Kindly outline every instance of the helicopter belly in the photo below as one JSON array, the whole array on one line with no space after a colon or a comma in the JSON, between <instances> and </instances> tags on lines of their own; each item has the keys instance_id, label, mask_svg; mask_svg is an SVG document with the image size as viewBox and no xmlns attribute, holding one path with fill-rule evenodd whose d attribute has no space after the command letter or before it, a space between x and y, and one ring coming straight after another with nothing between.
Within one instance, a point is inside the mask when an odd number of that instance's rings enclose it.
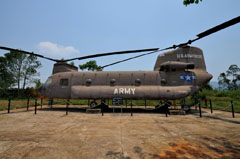
<instances>
[{"instance_id":1,"label":"helicopter belly","mask_svg":"<svg viewBox=\"0 0 240 159\"><path fill-rule=\"evenodd\" d=\"M71 98L80 99L104 99L118 97L126 99L174 99L183 98L189 95L191 91L192 90L190 86L169 87L163 86L137 86L139 87L133 86L117 86L113 87L109 86L96 86L92 87L80 86L72 86L71 97Z\"/></svg>"}]
</instances>

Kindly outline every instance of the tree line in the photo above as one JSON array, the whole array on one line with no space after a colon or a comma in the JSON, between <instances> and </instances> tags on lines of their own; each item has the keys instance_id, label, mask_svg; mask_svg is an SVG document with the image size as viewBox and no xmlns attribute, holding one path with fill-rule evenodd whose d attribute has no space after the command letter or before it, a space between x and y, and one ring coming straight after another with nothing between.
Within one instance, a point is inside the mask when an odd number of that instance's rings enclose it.
<instances>
[{"instance_id":1,"label":"tree line","mask_svg":"<svg viewBox=\"0 0 240 159\"><path fill-rule=\"evenodd\" d=\"M228 97L232 99L239 100L240 98L240 68L236 65L238 64L233 64L229 66L228 70L225 71L227 72L222 72L218 77L218 88L214 90L210 84L208 84L201 90L196 92L190 96L190 99L194 102L192 103L196 104L200 101L198 100L204 100L208 97L206 96L217 97Z\"/></svg>"},{"instance_id":2,"label":"tree line","mask_svg":"<svg viewBox=\"0 0 240 159\"><path fill-rule=\"evenodd\" d=\"M41 75L38 71L38 69L42 66L40 61L38 61L36 56L29 55L23 54L25 53L15 52L11 51L11 52L4 54L4 56L0 56L0 97L21 97L32 96L36 95L36 91L35 90L40 87L41 83L40 79L37 77ZM96 60L92 60L85 63L86 64L79 65L80 70L85 71L83 70L90 71L102 71L101 66L97 65ZM29 87L30 85L34 85L36 87ZM74 65L74 61L69 64Z\"/></svg>"}]
</instances>

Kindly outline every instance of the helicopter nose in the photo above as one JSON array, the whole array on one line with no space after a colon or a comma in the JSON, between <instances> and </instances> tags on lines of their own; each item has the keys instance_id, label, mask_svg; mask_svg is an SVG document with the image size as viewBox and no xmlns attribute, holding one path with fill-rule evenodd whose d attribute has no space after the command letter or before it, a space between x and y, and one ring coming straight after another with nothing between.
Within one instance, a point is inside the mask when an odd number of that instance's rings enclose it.
<instances>
[{"instance_id":1,"label":"helicopter nose","mask_svg":"<svg viewBox=\"0 0 240 159\"><path fill-rule=\"evenodd\" d=\"M205 85L211 80L213 76L211 74L207 73L204 75L203 81L203 85Z\"/></svg>"},{"instance_id":2,"label":"helicopter nose","mask_svg":"<svg viewBox=\"0 0 240 159\"><path fill-rule=\"evenodd\" d=\"M212 74L208 73L207 73L206 80L208 83L212 78L213 77Z\"/></svg>"}]
</instances>

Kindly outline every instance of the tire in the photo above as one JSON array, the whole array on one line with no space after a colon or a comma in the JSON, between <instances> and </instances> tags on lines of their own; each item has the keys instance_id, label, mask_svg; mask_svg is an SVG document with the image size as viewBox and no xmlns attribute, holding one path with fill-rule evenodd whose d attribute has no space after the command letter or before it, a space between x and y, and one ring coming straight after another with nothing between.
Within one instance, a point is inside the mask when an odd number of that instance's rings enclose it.
<instances>
[{"instance_id":1,"label":"tire","mask_svg":"<svg viewBox=\"0 0 240 159\"><path fill-rule=\"evenodd\" d=\"M97 102L93 101L90 103L90 108L93 108L97 106Z\"/></svg>"},{"instance_id":2,"label":"tire","mask_svg":"<svg viewBox=\"0 0 240 159\"><path fill-rule=\"evenodd\" d=\"M182 110L186 111L184 112L189 112L191 108L189 107L191 106L186 105L182 105Z\"/></svg>"}]
</instances>

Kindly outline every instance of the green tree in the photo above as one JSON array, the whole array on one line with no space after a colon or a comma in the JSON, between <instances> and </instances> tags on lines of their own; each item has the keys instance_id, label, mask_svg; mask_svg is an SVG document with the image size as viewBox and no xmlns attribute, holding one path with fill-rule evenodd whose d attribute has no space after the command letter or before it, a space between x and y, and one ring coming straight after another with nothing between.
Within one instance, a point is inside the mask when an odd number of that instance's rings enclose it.
<instances>
[{"instance_id":1,"label":"green tree","mask_svg":"<svg viewBox=\"0 0 240 159\"><path fill-rule=\"evenodd\" d=\"M86 64L79 65L79 67L81 70L96 71L100 71L104 70L100 67L102 66L98 66L95 60L92 60L85 63Z\"/></svg>"},{"instance_id":2,"label":"green tree","mask_svg":"<svg viewBox=\"0 0 240 159\"><path fill-rule=\"evenodd\" d=\"M9 52L11 53L7 53L3 56L5 56L6 64L6 69L12 76L14 83L13 81L12 86L17 86L18 92L18 97L20 94L21 84L22 82L22 88L25 89L26 83L29 82L33 82L35 76L39 75L38 71L37 73L37 67L38 69L41 65L41 64L37 59L37 57L33 56L29 56L25 54L17 52Z\"/></svg>"},{"instance_id":3,"label":"green tree","mask_svg":"<svg viewBox=\"0 0 240 159\"><path fill-rule=\"evenodd\" d=\"M185 6L189 5L194 3L197 4L201 1L203 0L184 0L183 3Z\"/></svg>"},{"instance_id":4,"label":"green tree","mask_svg":"<svg viewBox=\"0 0 240 159\"><path fill-rule=\"evenodd\" d=\"M69 64L73 66L75 66L75 64L72 60Z\"/></svg>"},{"instance_id":5,"label":"green tree","mask_svg":"<svg viewBox=\"0 0 240 159\"><path fill-rule=\"evenodd\" d=\"M8 71L6 58L4 57L0 57L0 96L4 95L9 87L14 86L12 85L16 82L15 81L12 74L10 74L12 73Z\"/></svg>"},{"instance_id":6,"label":"green tree","mask_svg":"<svg viewBox=\"0 0 240 159\"><path fill-rule=\"evenodd\" d=\"M218 79L218 83L220 87L220 88L224 89L227 88L229 90L237 90L239 86L240 78L240 68L235 64L234 64L230 66L226 72L225 74L224 72L219 75Z\"/></svg>"},{"instance_id":7,"label":"green tree","mask_svg":"<svg viewBox=\"0 0 240 159\"><path fill-rule=\"evenodd\" d=\"M9 52L11 53L6 53L5 56L7 64L8 71L13 75L14 81L16 81L15 85L17 85L18 93L18 97L20 94L20 83L22 75L23 62L24 60L27 56L26 54L14 52Z\"/></svg>"},{"instance_id":8,"label":"green tree","mask_svg":"<svg viewBox=\"0 0 240 159\"><path fill-rule=\"evenodd\" d=\"M28 56L24 61L23 69L22 70L23 82L22 89L25 89L26 83L29 82L31 83L35 81L34 77L39 76L39 72L38 74L37 70L41 65L40 61L38 61L36 56Z\"/></svg>"},{"instance_id":9,"label":"green tree","mask_svg":"<svg viewBox=\"0 0 240 159\"><path fill-rule=\"evenodd\" d=\"M230 66L226 73L227 73L227 78L228 76L231 80L231 86L232 90L237 90L238 86L237 81L238 83L238 77L240 72L240 68L235 64L234 64Z\"/></svg>"},{"instance_id":10,"label":"green tree","mask_svg":"<svg viewBox=\"0 0 240 159\"><path fill-rule=\"evenodd\" d=\"M36 89L37 91L38 87L39 89L42 84L40 80L41 79L36 79L33 81L35 85L35 91Z\"/></svg>"},{"instance_id":11,"label":"green tree","mask_svg":"<svg viewBox=\"0 0 240 159\"><path fill-rule=\"evenodd\" d=\"M230 80L229 80L224 72L222 74L221 72L218 78L218 82L220 89L223 89L228 88L229 84L230 84Z\"/></svg>"},{"instance_id":12,"label":"green tree","mask_svg":"<svg viewBox=\"0 0 240 159\"><path fill-rule=\"evenodd\" d=\"M237 80L240 81L240 74L236 76Z\"/></svg>"}]
</instances>

